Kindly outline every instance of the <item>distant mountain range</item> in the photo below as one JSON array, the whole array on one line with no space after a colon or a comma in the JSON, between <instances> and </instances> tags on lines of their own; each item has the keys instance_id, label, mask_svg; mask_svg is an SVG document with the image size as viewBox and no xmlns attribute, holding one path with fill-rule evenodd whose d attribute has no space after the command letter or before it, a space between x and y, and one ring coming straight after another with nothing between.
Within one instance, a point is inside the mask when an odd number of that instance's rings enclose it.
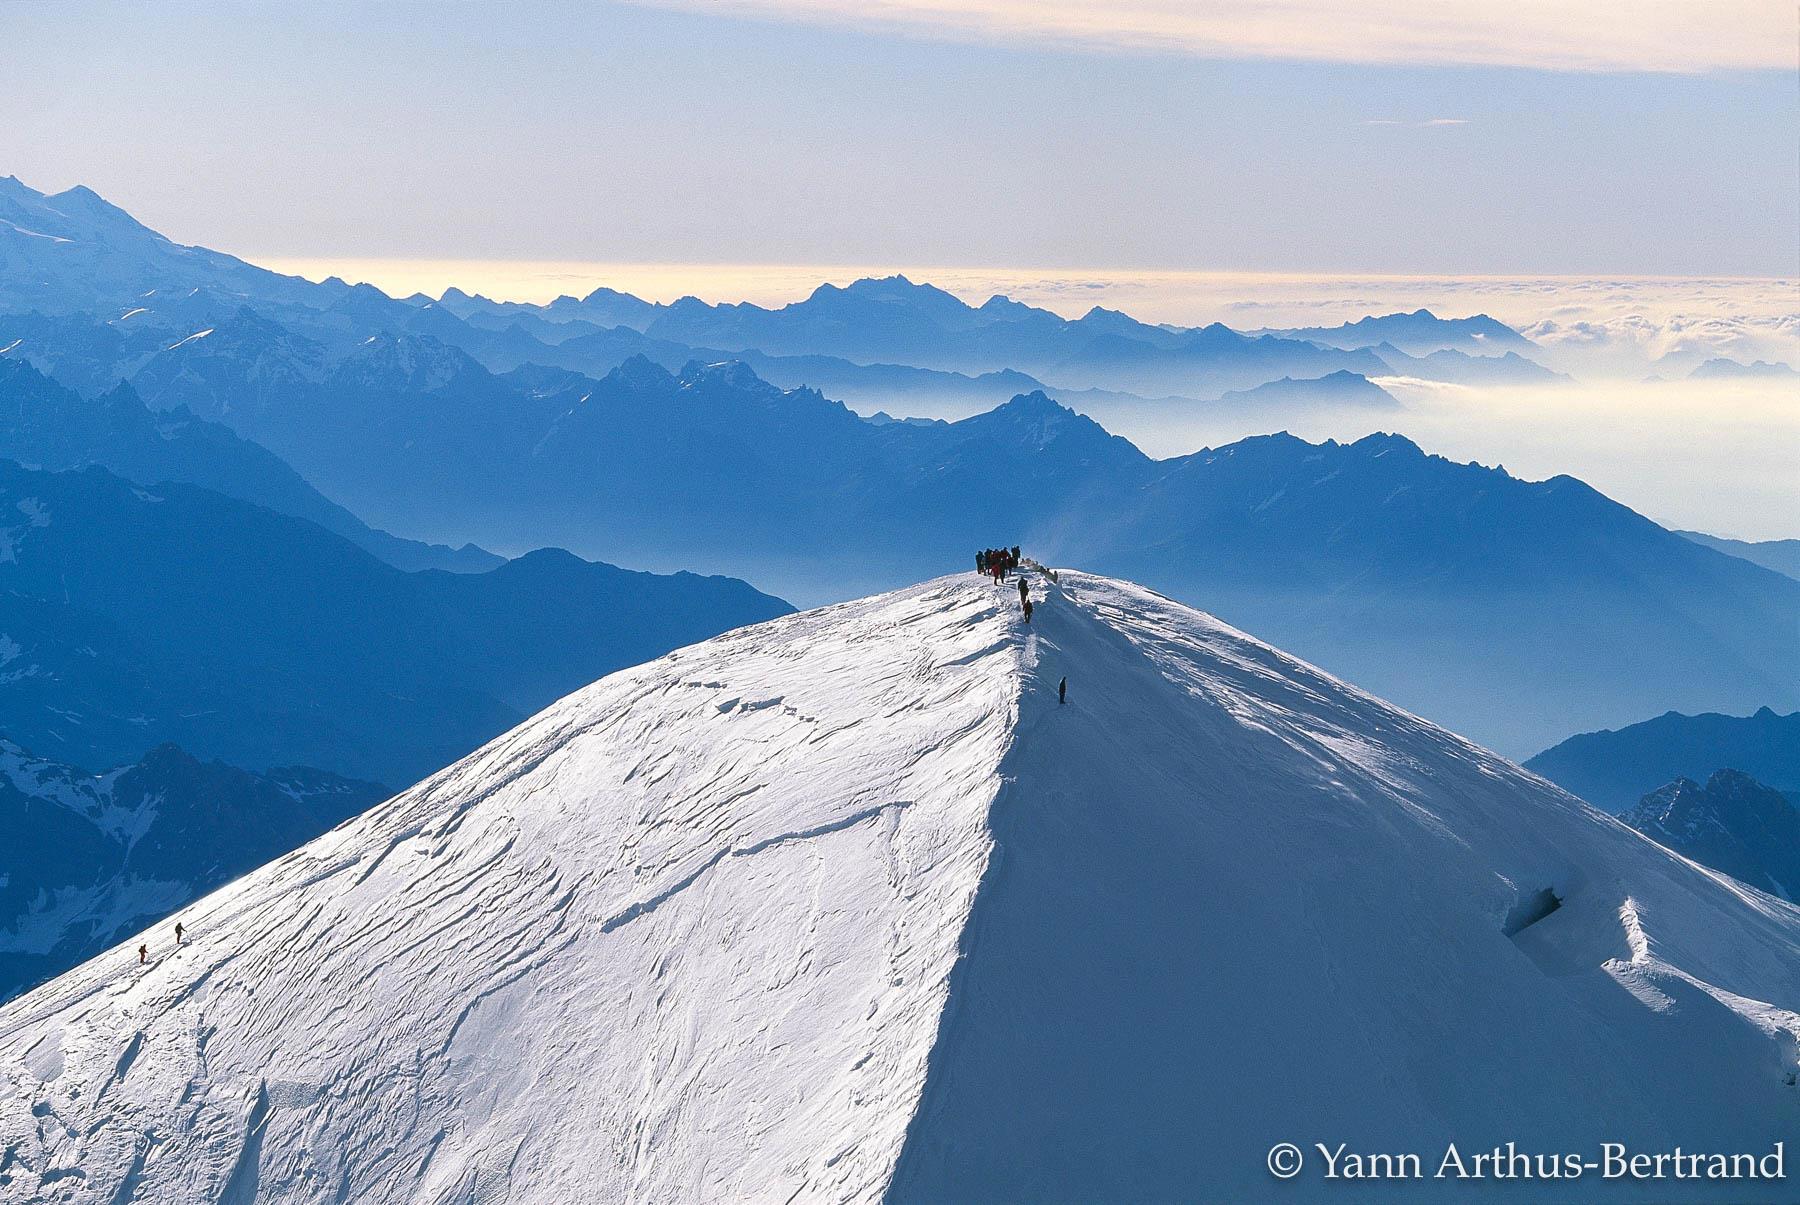
<instances>
[{"instance_id":1,"label":"distant mountain range","mask_svg":"<svg viewBox=\"0 0 1800 1205\"><path fill-rule=\"evenodd\" d=\"M1585 733L1570 738L1524 762L1526 767L1610 812L1625 812L1651 791L1679 778L1705 782L1719 769L1739 770L1791 796L1800 797L1800 712L1783 715L1765 706L1749 716L1714 714L1686 715L1674 711L1620 729Z\"/></svg>"},{"instance_id":2,"label":"distant mountain range","mask_svg":"<svg viewBox=\"0 0 1800 1205\"><path fill-rule=\"evenodd\" d=\"M1800 581L1800 539L1786 539L1754 542L1718 537L1692 531L1678 531L1680 535L1711 548L1752 562Z\"/></svg>"},{"instance_id":3,"label":"distant mountain range","mask_svg":"<svg viewBox=\"0 0 1800 1205\"><path fill-rule=\"evenodd\" d=\"M85 767L121 764L163 741L249 768L301 763L387 783L408 783L450 761L548 702L602 674L736 626L787 612L788 605L730 579L633 573L554 551L537 552L484 573L402 572L319 526L193 486L169 482L140 486L97 467L65 473L34 471L0 460L0 730L44 756Z\"/></svg>"},{"instance_id":4,"label":"distant mountain range","mask_svg":"<svg viewBox=\"0 0 1800 1205\"><path fill-rule=\"evenodd\" d=\"M137 762L100 775L36 757L16 744L0 738L0 848L0 1001L105 949L227 881L302 844L387 796L385 787L292 766L254 774L217 763L202 763L171 744L157 747ZM173 943L172 931L157 943Z\"/></svg>"},{"instance_id":5,"label":"distant mountain range","mask_svg":"<svg viewBox=\"0 0 1800 1205\"><path fill-rule=\"evenodd\" d=\"M1022 541L1043 557L1147 580L1516 755L1568 733L1675 706L1697 710L1800 705L1800 640L1791 623L1800 584L1671 534L1568 477L1535 483L1429 456L1403 438L1384 436L1344 445L1273 436L1157 461L1049 395L1104 415L1113 406L1214 405L1270 414L1298 405L1384 407L1392 400L1371 378L1394 372L1375 348L1464 374L1530 347L1493 320L1393 314L1336 330L1327 342L1211 328L1161 328L1100 308L1074 321L999 297L977 306L899 276L824 287L792 306L653 304L608 291L540 306L497 304L459 294L397 300L367 286L299 281L173 245L110 208L43 197L11 182L12 222L0 236L24 275L0 277L0 308L44 310L0 320L0 361L24 359L143 421L112 385L124 379L183 445L209 445L217 457L169 474L312 519L396 564L480 568L483 546L508 555L546 544L649 568L742 574L804 602L841 598L957 567L974 547ZM953 387L969 399L1016 384L1050 383L956 422L868 421L816 390L760 380L749 360L793 382L826 372L904 397ZM40 428L41 464L111 464L143 476L174 457L127 432L63 450ZM47 283L67 253L93 305L119 307L82 316ZM299 474L246 482L258 444ZM258 764L177 727L169 736L207 755ZM391 765L359 761L334 769L402 781ZM523 571L508 566L468 579L496 590ZM524 626L571 608L552 592ZM227 447L208 423L230 427L242 446ZM52 228L80 252L34 237ZM430 543L392 542L365 524ZM115 742L110 761L142 752ZM161 271L184 288L149 283ZM491 722L463 717L463 734Z\"/></svg>"},{"instance_id":6,"label":"distant mountain range","mask_svg":"<svg viewBox=\"0 0 1800 1205\"><path fill-rule=\"evenodd\" d=\"M1800 700L1800 642L1788 620L1800 602L1797 583L1671 534L1567 477L1539 484L1427 456L1405 439L1386 437L1342 446L1274 436L1160 462L1038 392L954 424L874 424L809 389L779 390L740 363L690 364L678 375L637 357L601 379L534 367L495 377L464 353L425 336L375 337L298 383L268 367L284 343L249 319L153 358L135 379L149 400L193 407L272 447L333 497L385 528L504 549L544 540L608 559L666 569L685 565L750 577L802 602L838 598L953 567L968 548L1024 540L1043 556L1147 580L1517 754L1573 729L1678 702L1693 710ZM1375 388L1346 375L1344 389Z\"/></svg>"},{"instance_id":7,"label":"distant mountain range","mask_svg":"<svg viewBox=\"0 0 1800 1205\"><path fill-rule=\"evenodd\" d=\"M665 307L645 329L646 336L689 346L782 355L827 355L858 363L900 364L971 374L1017 369L1062 389L1101 388L1152 396L1174 394L1203 398L1283 377L1316 378L1342 369L1372 377L1388 370L1373 352L1341 350L1273 336L1245 336L1218 324L1191 330L1151 326L1114 311L1095 309L1076 321L998 298L976 308L941 290L897 276L819 287L807 299L772 310L748 304L710 305L688 297Z\"/></svg>"},{"instance_id":8,"label":"distant mountain range","mask_svg":"<svg viewBox=\"0 0 1800 1205\"><path fill-rule=\"evenodd\" d=\"M1412 312L1369 317L1332 327L1272 329L1261 333L1302 340L1343 349L1375 348L1384 344L1409 356L1423 356L1444 348L1475 355L1533 352L1538 345L1508 326L1486 315L1446 320L1423 308Z\"/></svg>"},{"instance_id":9,"label":"distant mountain range","mask_svg":"<svg viewBox=\"0 0 1800 1205\"><path fill-rule=\"evenodd\" d=\"M1723 768L1707 778L1704 786L1684 776L1647 795L1621 819L1666 847L1772 895L1792 901L1800 897L1800 811L1791 799L1742 772Z\"/></svg>"},{"instance_id":10,"label":"distant mountain range","mask_svg":"<svg viewBox=\"0 0 1800 1205\"><path fill-rule=\"evenodd\" d=\"M320 525L399 568L479 572L499 566L505 559L468 544L456 549L397 538L367 526L348 511L325 498L277 456L221 424L198 419L182 406L156 414L145 407L130 384L119 384L98 399L86 400L37 373L28 362L0 360L0 452L28 467L59 471L98 465L140 483L169 481L197 485Z\"/></svg>"},{"instance_id":11,"label":"distant mountain range","mask_svg":"<svg viewBox=\"0 0 1800 1205\"><path fill-rule=\"evenodd\" d=\"M1287 376L1246 390L1226 392L1214 404L1225 407L1248 410L1267 409L1284 410L1290 406L1317 407L1325 406L1397 411L1401 409L1399 402L1389 393L1360 374L1341 370L1320 378L1299 380Z\"/></svg>"},{"instance_id":12,"label":"distant mountain range","mask_svg":"<svg viewBox=\"0 0 1800 1205\"><path fill-rule=\"evenodd\" d=\"M1694 368L1688 375L1690 379L1787 379L1800 378L1800 372L1786 363L1757 360L1747 364L1730 358L1719 357L1706 360Z\"/></svg>"},{"instance_id":13,"label":"distant mountain range","mask_svg":"<svg viewBox=\"0 0 1800 1205\"><path fill-rule=\"evenodd\" d=\"M1033 379L1006 383L1011 391L1102 389L1145 396L1214 397L1281 378L1315 379L1342 371L1366 376L1407 375L1452 380L1541 380L1546 370L1507 352L1529 352L1534 345L1492 318L1440 319L1426 312L1367 319L1310 339L1283 334L1242 334L1217 323L1203 328L1158 327L1098 306L1075 321L997 296L978 306L900 276L821 286L804 300L774 310L746 303L709 304L690 297L663 306L607 289L541 306L487 301L451 289L438 301L418 297L402 300L333 278L317 284L263 270L220 253L175 244L83 188L48 197L9 177L0 181L0 311L19 316L86 314L119 329L111 336L88 336L82 382L39 364L79 388L102 387L131 374L139 329L154 329L170 343L214 328L246 308L334 351L370 334L427 334L463 350L496 372L534 363L601 375L637 354L672 368L691 359L743 358L781 382L827 388L865 406L893 404L894 374L864 376L856 368L911 368L972 377L1010 371ZM948 382L911 376L902 387L929 390ZM1389 365L1372 347L1385 342L1406 363ZM111 353L114 375L95 371L94 357ZM0 349L33 333L8 333L0 322Z\"/></svg>"},{"instance_id":14,"label":"distant mountain range","mask_svg":"<svg viewBox=\"0 0 1800 1205\"><path fill-rule=\"evenodd\" d=\"M1572 378L1549 369L1510 350L1498 355L1473 355L1455 348L1440 349L1416 356L1410 355L1388 343L1381 343L1373 349L1390 370L1388 375L1466 385L1534 385L1572 382Z\"/></svg>"}]
</instances>

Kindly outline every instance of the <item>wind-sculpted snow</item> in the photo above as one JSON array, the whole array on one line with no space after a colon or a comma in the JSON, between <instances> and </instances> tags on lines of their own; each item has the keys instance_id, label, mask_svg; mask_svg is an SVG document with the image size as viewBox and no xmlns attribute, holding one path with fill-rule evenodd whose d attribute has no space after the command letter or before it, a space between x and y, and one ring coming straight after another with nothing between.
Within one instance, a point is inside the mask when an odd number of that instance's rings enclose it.
<instances>
[{"instance_id":1,"label":"wind-sculpted snow","mask_svg":"<svg viewBox=\"0 0 1800 1205\"><path fill-rule=\"evenodd\" d=\"M1015 593L967 575L738 631L595 683L420 786L192 907L189 944L136 966L135 940L0 1010L0 1201L536 1201L1359 1198L1352 1184L1270 1180L1263 1156L1278 1141L1426 1152L1502 1144L1597 1155L1600 1139L1656 1149L1764 1150L1800 1125L1794 1076L1800 1015L1800 910L1691 864L1511 764L1207 618L1139 588L1070 573L1034 579L1035 622L1022 623ZM1607 1199L1756 1199L1761 1184L1608 1184ZM1590 1196L1586 1184L1417 1185L1442 1200L1487 1187L1509 1198Z\"/></svg>"},{"instance_id":2,"label":"wind-sculpted snow","mask_svg":"<svg viewBox=\"0 0 1800 1205\"><path fill-rule=\"evenodd\" d=\"M140 970L128 948L103 957L0 1013L6 1101L0 1108L0 1198L110 1200L126 1185L141 1200L561 1200L730 1198L805 1187L820 1198L878 1195L896 1156L921 1080L961 926L986 859L985 819L1020 680L995 598L940 585L750 629L602 680L385 806L226 889L184 914L193 940Z\"/></svg>"}]
</instances>

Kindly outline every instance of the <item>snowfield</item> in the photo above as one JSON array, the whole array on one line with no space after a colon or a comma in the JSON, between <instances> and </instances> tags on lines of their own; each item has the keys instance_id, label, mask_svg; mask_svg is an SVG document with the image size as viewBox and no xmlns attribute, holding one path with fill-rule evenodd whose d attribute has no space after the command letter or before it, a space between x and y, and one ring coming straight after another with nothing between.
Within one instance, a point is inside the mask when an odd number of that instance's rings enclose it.
<instances>
[{"instance_id":1,"label":"snowfield","mask_svg":"<svg viewBox=\"0 0 1800 1205\"><path fill-rule=\"evenodd\" d=\"M1196 612L1128 584L1066 572L1058 585L1034 576L1035 623L1022 623L1016 590L964 575L739 630L592 684L415 788L188 908L186 945L159 927L139 968L134 940L0 1009L0 1200L66 1202L1341 1199L1794 1199L1794 1183L1355 1183L1272 1179L1263 1160L1273 1142L1435 1154L1447 1143L1598 1155L1603 1140L1639 1148L1800 1153L1800 910L1689 863L1521 769Z\"/></svg>"}]
</instances>

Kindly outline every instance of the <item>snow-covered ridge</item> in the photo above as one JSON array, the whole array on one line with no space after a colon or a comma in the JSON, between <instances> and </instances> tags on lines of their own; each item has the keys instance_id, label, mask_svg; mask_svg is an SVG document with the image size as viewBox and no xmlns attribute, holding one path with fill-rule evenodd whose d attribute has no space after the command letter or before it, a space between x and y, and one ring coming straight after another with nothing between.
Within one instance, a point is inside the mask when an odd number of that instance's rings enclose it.
<instances>
[{"instance_id":1,"label":"snow-covered ridge","mask_svg":"<svg viewBox=\"0 0 1800 1205\"><path fill-rule=\"evenodd\" d=\"M1023 624L1016 593L967 575L743 629L594 683L419 786L190 908L186 946L154 934L152 965L139 969L131 942L0 1010L0 1200L514 1200L1219 1198L1266 1193L1269 1144L1323 1137L1383 1150L1516 1139L1576 1151L1597 1140L1751 1149L1794 1131L1800 910L1698 868L1516 767L1191 610L1133 586L1077 574L1033 578L1035 621ZM1344 1196L1302 1179L1283 1196Z\"/></svg>"},{"instance_id":2,"label":"snow-covered ridge","mask_svg":"<svg viewBox=\"0 0 1800 1205\"><path fill-rule=\"evenodd\" d=\"M396 800L213 896L184 916L194 940L142 973L123 949L25 998L0 1016L9 1086L0 1110L0 1145L18 1149L5 1193L32 1194L55 1166L82 1166L88 1192L138 1174L146 1199L211 1200L247 1176L276 1196L327 1194L346 1176L355 1195L434 1196L508 1178L534 1199L755 1193L798 1173L828 1196L876 1193L895 1160L928 1054L961 924L985 863L984 817L1011 728L1017 657L992 598L941 585L738 632L596 683ZM25 1150L37 1100L61 1118L101 1103L112 1121L88 1139ZM171 1133L164 1111L185 1086L204 1101L181 1151L159 1136L152 1161L132 1172L143 1132ZM329 1155L301 1132L280 1136L302 1113L356 1141ZM84 1048L116 1067L118 1025L141 1035L124 1078L88 1065ZM368 1157L376 1101L400 1123L389 1155ZM330 1087L355 1064L373 1078L345 1099ZM562 1136L529 1153L518 1147L522 1129ZM684 1133L693 1157L668 1158L665 1134Z\"/></svg>"}]
</instances>

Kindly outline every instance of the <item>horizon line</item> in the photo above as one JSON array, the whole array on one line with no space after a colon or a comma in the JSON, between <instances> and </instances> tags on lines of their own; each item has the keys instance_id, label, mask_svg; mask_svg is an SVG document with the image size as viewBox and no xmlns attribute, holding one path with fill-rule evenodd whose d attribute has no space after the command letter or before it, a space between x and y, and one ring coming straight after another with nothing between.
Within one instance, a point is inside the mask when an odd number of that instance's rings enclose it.
<instances>
[{"instance_id":1,"label":"horizon line","mask_svg":"<svg viewBox=\"0 0 1800 1205\"><path fill-rule=\"evenodd\" d=\"M1308 270L1205 267L1058 266L966 263L777 262L746 260L624 260L516 257L265 255L250 253L240 257L257 266L317 283L334 276L350 284L368 284L399 298L418 294L438 298L450 287L499 302L542 305L558 296L583 296L603 286L663 304L688 296L743 302L745 289L766 299L831 284L896 277L969 296L989 287L1004 297L1006 287L1055 285L1072 293L1111 291L1134 283L1403 284L1516 284L1520 283L1689 284L1717 283L1786 286L1800 278L1792 274L1724 273ZM954 277L997 277L986 283L955 281Z\"/></svg>"}]
</instances>

